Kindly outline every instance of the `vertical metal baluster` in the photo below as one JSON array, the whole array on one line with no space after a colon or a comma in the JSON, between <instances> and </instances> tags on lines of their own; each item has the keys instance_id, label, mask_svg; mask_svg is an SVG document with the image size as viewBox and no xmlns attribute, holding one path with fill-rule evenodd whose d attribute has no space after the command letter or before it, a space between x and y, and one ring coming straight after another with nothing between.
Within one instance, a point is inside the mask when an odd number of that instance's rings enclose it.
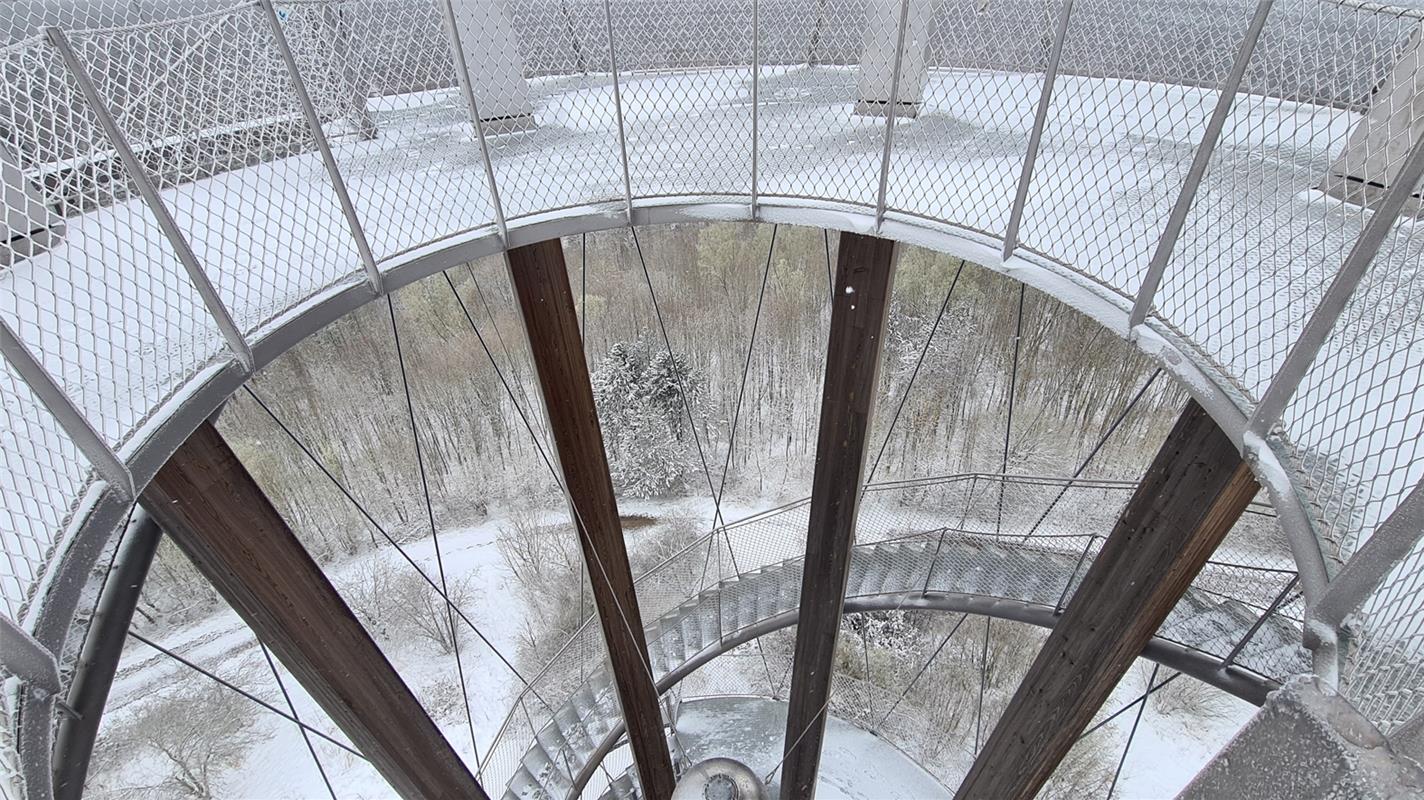
<instances>
[{"instance_id":1,"label":"vertical metal baluster","mask_svg":"<svg viewBox=\"0 0 1424 800\"><path fill-rule=\"evenodd\" d=\"M1166 267L1180 234L1212 155L1218 143L1259 37L1273 4L1273 0L1259 0L1255 13L1236 55L1231 71L1221 87L1218 99L1188 172L1150 262L1130 315L1129 324L1134 327L1145 322Z\"/></svg>"},{"instance_id":2,"label":"vertical metal baluster","mask_svg":"<svg viewBox=\"0 0 1424 800\"><path fill-rule=\"evenodd\" d=\"M195 289L235 358L245 372L251 373L254 366L253 354L247 342L161 197L145 167L134 152L63 31L55 27L46 28L47 41L55 48L110 142L143 201L153 215L158 225L193 284Z\"/></svg>"},{"instance_id":3,"label":"vertical metal baluster","mask_svg":"<svg viewBox=\"0 0 1424 800\"><path fill-rule=\"evenodd\" d=\"M255 0L265 12L280 55L287 68L296 97L311 130L314 142L319 152L348 225L367 275L368 283L377 295L384 293L383 280L365 234L314 106L299 72L297 63L281 25L281 21L271 0Z\"/></svg>"},{"instance_id":4,"label":"vertical metal baluster","mask_svg":"<svg viewBox=\"0 0 1424 800\"><path fill-rule=\"evenodd\" d=\"M756 221L758 214L759 190L759 79L760 61L759 18L759 0L752 0L752 63L751 86L752 120L750 213L752 220Z\"/></svg>"},{"instance_id":5,"label":"vertical metal baluster","mask_svg":"<svg viewBox=\"0 0 1424 800\"><path fill-rule=\"evenodd\" d=\"M136 497L135 482L128 468L103 437L90 423L64 390L23 344L7 323L0 319L0 355L11 366L80 452L87 458L97 474L129 501Z\"/></svg>"},{"instance_id":6,"label":"vertical metal baluster","mask_svg":"<svg viewBox=\"0 0 1424 800\"><path fill-rule=\"evenodd\" d=\"M1055 83L1060 68L1061 56L1070 22L1073 0L1064 0L1061 7L1054 38L1049 55L1034 121L1017 185L1016 192L1004 238L1002 256L1007 261L1017 248L1019 231L1038 154Z\"/></svg>"},{"instance_id":7,"label":"vertical metal baluster","mask_svg":"<svg viewBox=\"0 0 1424 800\"><path fill-rule=\"evenodd\" d=\"M609 48L610 68L612 72L612 83L614 104L617 123L619 144L622 163L626 215L629 227L633 225L633 214L631 184L624 116L621 99L621 94L616 57L610 0L604 0L605 17Z\"/></svg>"},{"instance_id":8,"label":"vertical metal baluster","mask_svg":"<svg viewBox=\"0 0 1424 800\"><path fill-rule=\"evenodd\" d=\"M502 244L508 246L507 223L496 181L486 135L476 98L470 81L468 68L452 0L442 0L441 4L457 76L471 115L471 119L477 136L494 212L496 225Z\"/></svg>"},{"instance_id":9,"label":"vertical metal baluster","mask_svg":"<svg viewBox=\"0 0 1424 800\"><path fill-rule=\"evenodd\" d=\"M1247 427L1249 431L1264 438L1279 419L1347 306L1391 230L1400 218L1403 207L1424 175L1424 137L1414 143L1392 184L1355 242L1335 277L1258 404Z\"/></svg>"},{"instance_id":10,"label":"vertical metal baluster","mask_svg":"<svg viewBox=\"0 0 1424 800\"><path fill-rule=\"evenodd\" d=\"M890 96L886 106L886 115L887 119L883 145L882 160L878 184L875 217L875 232L879 234L884 218L888 186L888 176L892 151L894 126L897 113L899 84L901 79L905 40L907 29L910 0L902 0L898 24L898 30L890 90Z\"/></svg>"}]
</instances>

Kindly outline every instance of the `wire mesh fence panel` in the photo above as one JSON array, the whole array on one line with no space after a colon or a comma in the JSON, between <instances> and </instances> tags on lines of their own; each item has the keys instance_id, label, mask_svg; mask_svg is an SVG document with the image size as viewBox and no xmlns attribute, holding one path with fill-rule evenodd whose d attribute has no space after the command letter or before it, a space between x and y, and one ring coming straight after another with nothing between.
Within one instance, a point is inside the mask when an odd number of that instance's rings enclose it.
<instances>
[{"instance_id":1,"label":"wire mesh fence panel","mask_svg":"<svg viewBox=\"0 0 1424 800\"><path fill-rule=\"evenodd\" d=\"M1386 240L1284 412L1282 422L1285 434L1278 445L1296 476L1298 490L1315 519L1317 531L1329 558L1346 561L1424 476L1424 400L1419 391L1424 364L1420 345L1424 338L1424 277L1419 274L1424 258L1424 225L1404 220Z\"/></svg>"},{"instance_id":2,"label":"wire mesh fence panel","mask_svg":"<svg viewBox=\"0 0 1424 800\"><path fill-rule=\"evenodd\" d=\"M688 195L747 195L751 184L752 110L751 105L752 3L748 0L718 0L710 3L682 0L678 2L635 2L618 4L612 9L614 43L618 56L632 195L638 197Z\"/></svg>"},{"instance_id":3,"label":"wire mesh fence panel","mask_svg":"<svg viewBox=\"0 0 1424 800\"><path fill-rule=\"evenodd\" d=\"M0 6L0 33L7 44L37 34L49 25L66 29L107 28L162 21L229 8L240 4L234 0L124 0L68 0L62 3L51 0L13 0Z\"/></svg>"},{"instance_id":4,"label":"wire mesh fence panel","mask_svg":"<svg viewBox=\"0 0 1424 800\"><path fill-rule=\"evenodd\" d=\"M8 364L0 364L0 409L4 423L0 428L0 485L4 486L5 503L0 510L0 613L17 623L24 619L40 583L57 554L57 550L89 478L89 464Z\"/></svg>"},{"instance_id":5,"label":"wire mesh fence panel","mask_svg":"<svg viewBox=\"0 0 1424 800\"><path fill-rule=\"evenodd\" d=\"M101 97L156 187L238 325L249 332L317 291L360 270L357 252L263 11L251 6L203 16L123 28L76 32L68 36Z\"/></svg>"},{"instance_id":6,"label":"wire mesh fence panel","mask_svg":"<svg viewBox=\"0 0 1424 800\"><path fill-rule=\"evenodd\" d=\"M318 1L286 6L282 24L297 56L307 89L326 102L317 100L335 158L377 260L495 224L495 211L471 109L460 87L441 3L406 0Z\"/></svg>"},{"instance_id":7,"label":"wire mesh fence panel","mask_svg":"<svg viewBox=\"0 0 1424 800\"><path fill-rule=\"evenodd\" d=\"M934 5L925 55L929 68L923 91L923 102L915 119L896 121L886 202L890 209L946 221L994 236L1004 235L1041 89L1054 27L1055 4L1034 0L987 4L970 0L945 0Z\"/></svg>"},{"instance_id":8,"label":"wire mesh fence panel","mask_svg":"<svg viewBox=\"0 0 1424 800\"><path fill-rule=\"evenodd\" d=\"M1089 0L1073 4L1058 73L1024 213L1022 240L1027 247L1078 270L1125 297L1134 296L1184 179L1255 6L1248 0L1224 3L1159 3L1135 0Z\"/></svg>"},{"instance_id":9,"label":"wire mesh fence panel","mask_svg":"<svg viewBox=\"0 0 1424 800\"><path fill-rule=\"evenodd\" d=\"M1274 5L1247 69L1246 75L1165 273L1155 304L1161 321L1182 336L1246 398L1257 398L1277 368L1368 218L1366 208L1319 191L1348 142L1349 136L1420 22L1410 17L1334 4L1301 0Z\"/></svg>"},{"instance_id":10,"label":"wire mesh fence panel","mask_svg":"<svg viewBox=\"0 0 1424 800\"><path fill-rule=\"evenodd\" d=\"M15 194L6 193L6 211L21 216L31 254L6 268L0 293L0 311L17 335L109 442L119 445L195 372L223 356L222 339L149 210L129 193L130 178L112 150L95 138L98 128L54 50L34 39L0 51L0 124L9 152L16 154L26 187L43 187L46 204L14 206Z\"/></svg>"},{"instance_id":11,"label":"wire mesh fence panel","mask_svg":"<svg viewBox=\"0 0 1424 800\"><path fill-rule=\"evenodd\" d=\"M873 86L875 98L861 97L861 53L893 64L898 28L895 22L866 27L871 14L898 16L898 4L867 4L842 0L829 0L815 4L762 4L759 28L762 60L759 82L759 194L834 200L868 206L875 204L883 151L886 122L882 113L856 113L857 100L886 101L889 84Z\"/></svg>"},{"instance_id":12,"label":"wire mesh fence panel","mask_svg":"<svg viewBox=\"0 0 1424 800\"><path fill-rule=\"evenodd\" d=\"M1362 605L1352 630L1355 638L1354 647L1348 654L1341 678L1342 691L1361 712L1386 734L1424 712L1424 615L1418 601L1424 590L1424 543L1420 543L1390 572L1381 585Z\"/></svg>"},{"instance_id":13,"label":"wire mesh fence panel","mask_svg":"<svg viewBox=\"0 0 1424 800\"><path fill-rule=\"evenodd\" d=\"M625 197L612 58L604 3L582 0L556 4L531 0L518 0L493 13L480 3L457 3L456 18L481 115L486 119L485 127L505 215L511 219L534 213L620 199Z\"/></svg>"}]
</instances>

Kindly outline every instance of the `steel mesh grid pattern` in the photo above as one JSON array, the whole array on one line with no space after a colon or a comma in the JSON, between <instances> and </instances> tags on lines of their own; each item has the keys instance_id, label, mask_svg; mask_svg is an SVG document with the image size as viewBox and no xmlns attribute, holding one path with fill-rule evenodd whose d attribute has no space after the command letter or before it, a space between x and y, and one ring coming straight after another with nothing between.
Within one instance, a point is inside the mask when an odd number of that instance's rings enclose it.
<instances>
[{"instance_id":1,"label":"steel mesh grid pattern","mask_svg":"<svg viewBox=\"0 0 1424 800\"><path fill-rule=\"evenodd\" d=\"M528 107L535 126L510 130L499 124L487 126L488 145L505 215L509 219L577 205L620 200L625 197L608 26L603 3L586 0L557 4L528 0L515 0L502 8L517 37L523 80L501 92L510 105ZM490 17L474 18L471 14L477 3L456 7L458 24L467 51L477 42L501 42L501 22ZM480 75L480 61L470 60L471 74ZM481 109L482 115L491 116L497 112Z\"/></svg>"},{"instance_id":2,"label":"steel mesh grid pattern","mask_svg":"<svg viewBox=\"0 0 1424 800\"><path fill-rule=\"evenodd\" d=\"M306 87L330 85L318 94L332 99L333 105L322 110L333 153L375 257L380 261L416 247L494 224L494 208L469 108L459 88L445 22L438 4L397 1L363 2L327 0L301 3L288 8L283 24L295 52L314 54L298 60ZM394 39L402 43L394 55L380 47Z\"/></svg>"},{"instance_id":3,"label":"steel mesh grid pattern","mask_svg":"<svg viewBox=\"0 0 1424 800\"><path fill-rule=\"evenodd\" d=\"M760 27L762 61L759 84L759 191L760 195L826 199L866 206L875 206L886 125L884 116L852 113L858 96L861 31L867 30L868 9L874 5L848 0L829 0L813 5L787 6L778 16L764 19ZM880 26L889 36L867 44L893 57L897 26ZM783 43L792 41L808 43L802 52Z\"/></svg>"},{"instance_id":4,"label":"steel mesh grid pattern","mask_svg":"<svg viewBox=\"0 0 1424 800\"><path fill-rule=\"evenodd\" d=\"M928 47L929 70L922 106L914 123L896 121L887 192L887 208L937 219L946 219L989 235L1004 234L1033 124L1054 27L1057 4L1034 0L987 4L970 0L947 0L936 4L931 20ZM1014 42L1022 48L1006 55L999 45Z\"/></svg>"},{"instance_id":5,"label":"steel mesh grid pattern","mask_svg":"<svg viewBox=\"0 0 1424 800\"><path fill-rule=\"evenodd\" d=\"M751 102L752 8L751 0L682 0L670 8L640 3L619 3L613 10L613 33L621 72L641 72L640 76L621 79L624 124L627 128L630 181L634 198L690 194L747 195L751 186L752 110ZM696 76L689 78L683 71L696 69Z\"/></svg>"},{"instance_id":6,"label":"steel mesh grid pattern","mask_svg":"<svg viewBox=\"0 0 1424 800\"><path fill-rule=\"evenodd\" d=\"M1355 649L1349 653L1341 678L1343 692L1360 711L1386 734L1424 711L1424 661L1420 655L1424 634L1424 614L1420 613L1418 599L1424 591L1424 543L1420 543L1401 561L1361 608L1355 632L1358 637Z\"/></svg>"},{"instance_id":7,"label":"steel mesh grid pattern","mask_svg":"<svg viewBox=\"0 0 1424 800\"><path fill-rule=\"evenodd\" d=\"M93 146L90 132L97 129L82 100L52 49L36 40L0 50L0 95L13 115L3 123L10 151L22 154L23 173L30 182L61 188L63 199L55 203L67 212L92 211L60 221L52 216L30 220L31 230L64 225L63 241L54 248L10 266L0 277L0 310L14 331L108 441L118 445L189 377L222 354L222 341L148 208L128 195L129 177L111 150ZM83 121L74 127L60 122L74 117ZM14 118L27 120L24 125L11 125ZM42 75L39 87L31 79Z\"/></svg>"},{"instance_id":8,"label":"steel mesh grid pattern","mask_svg":"<svg viewBox=\"0 0 1424 800\"><path fill-rule=\"evenodd\" d=\"M37 587L53 557L55 549L83 492L89 470L87 462L19 377L6 365L0 365L0 404L3 408L3 423L0 427L0 467L14 479L5 488L5 503L0 509L0 608L9 619L23 620Z\"/></svg>"},{"instance_id":9,"label":"steel mesh grid pattern","mask_svg":"<svg viewBox=\"0 0 1424 800\"><path fill-rule=\"evenodd\" d=\"M1214 362L1245 397L1258 399L1362 228L1368 214L1361 206L1341 203L1314 192L1345 144L1357 111L1369 107L1373 91L1387 75L1419 22L1407 17L1348 8L1334 3L1301 2L1277 4L1268 18L1226 125L1167 268L1156 301L1157 313L1210 362Z\"/></svg>"},{"instance_id":10,"label":"steel mesh grid pattern","mask_svg":"<svg viewBox=\"0 0 1424 800\"><path fill-rule=\"evenodd\" d=\"M167 23L70 34L72 44L129 143L164 196L165 203L240 328L251 331L286 309L292 297L304 297L356 271L360 266L351 233L346 226L263 10L250 6Z\"/></svg>"},{"instance_id":11,"label":"steel mesh grid pattern","mask_svg":"<svg viewBox=\"0 0 1424 800\"><path fill-rule=\"evenodd\" d=\"M1328 42L1325 46L1316 49L1321 51L1319 57L1295 53L1289 54L1289 58L1299 58L1304 67L1292 72L1297 84L1310 82L1301 80L1302 75L1310 74L1319 75L1320 80L1306 88L1302 88L1299 95L1292 95L1299 100L1308 100L1314 102L1331 102L1349 107L1351 111L1359 111L1365 99L1356 91L1337 91L1336 87L1341 83L1348 85L1363 85L1369 82L1360 77L1361 74L1376 75L1384 75L1397 52L1398 48L1378 47L1371 44L1397 34L1397 40L1403 40L1404 34L1400 31L1407 31L1417 26L1417 21L1406 20L1402 21L1387 20L1383 23L1367 21L1376 19L1371 13L1355 10L1314 10L1308 6L1303 16L1308 16L1317 23L1322 19L1328 28L1331 23L1340 23L1329 30L1344 30L1337 36L1337 40L1354 42L1363 41L1368 47L1331 47ZM55 118L68 118L67 124L54 126L54 130L40 122L42 130L34 134L21 134L17 142L9 142L16 147L22 149L28 147L26 154L26 163L31 175L63 175L72 179L77 173L73 171L63 172L67 165L61 164L47 172L43 172L44 164L54 165L66 158L74 162L75 155L93 154L93 152L104 152L103 136L93 141L93 131L84 113L82 102L57 102L57 108L54 112ZM1268 36L1259 52L1270 56L1257 56L1258 63L1253 63L1252 71L1247 76L1247 86L1266 87L1261 91L1296 91L1291 80L1280 80L1279 75L1273 78L1270 69L1275 62L1271 58L1279 58L1280 63L1287 63L1287 57L1270 49L1271 45ZM113 205L127 195L123 180L113 181L109 178L103 178L109 183L102 189L96 189L92 193L84 184L83 180L78 181L79 189L63 189L70 192L70 198L63 202L68 210L88 208L103 208L106 215L108 211L100 195L104 192L110 192L108 204ZM832 44L839 40L844 46L844 52L851 54L838 63L853 64L857 53L857 32L852 24L830 19L830 32L835 36L826 35L826 42ZM1303 41L1310 41L1305 31L1314 30L1299 22L1302 12L1299 3L1276 7L1283 21L1277 21L1276 26L1285 30L1294 24L1299 24L1301 33L1288 38L1289 46L1299 49L1303 47ZM205 341L208 345L208 349L198 349L194 351L198 353L192 360L179 360L179 369L167 374L167 380L175 376L186 377L195 370L194 364L207 363L218 349L215 337L209 329ZM185 280L176 270L172 270L172 275L178 275L177 280L162 279L162 285L166 290L178 285L178 292L188 304L189 313L196 319L204 319L201 310L197 308L185 286ZM136 235L131 239L126 239L122 246L137 249L139 245L134 242L142 242L142 248L150 248L165 249L165 245L160 244L161 240L149 222L144 235ZM46 75L46 81L58 81L61 90L72 101L74 100L73 90L63 83L63 70L47 71L53 64L40 69L40 75ZM782 33L775 30L775 26L763 26L763 31L773 28L769 33L763 33L763 38L773 38L783 44L790 40ZM807 61L821 61L823 57L836 62L836 56L824 56L825 53L834 53L835 48L823 43L824 51L815 57L807 57ZM1331 147L1335 147L1343 142L1343 135L1337 135L1337 128L1348 128L1335 123L1330 135ZM601 15L599 9L590 9L590 29L597 31ZM1209 326L1198 330L1199 336L1195 336L1192 340L1209 340L1216 330ZM130 214L145 215L141 208L129 200L123 206ZM112 433L115 427L104 425L105 433L112 439L128 435L124 433ZM31 78L18 77L7 69L6 80L21 83ZM1356 223L1363 219L1363 213L1331 211L1326 214L1341 215L1357 215ZM1261 105L1267 102L1255 94L1246 100ZM906 128L902 121L897 127L897 142ZM109 157L105 175L115 175L111 167L113 158ZM72 231L65 248L74 248L75 237ZM1349 242L1342 242L1334 255L1341 255ZM47 186L63 185L47 177L43 179ZM1355 54L1348 58L1336 57L1340 50ZM1192 238L1192 225L1189 225L1188 238L1183 241L1183 249ZM135 403L133 407L139 407L146 412L153 407L140 403ZM1316 495L1320 490L1316 487L1307 487L1307 494ZM1348 231L1354 223L1346 222L1339 226L1344 231ZM1199 198L1198 207L1194 214L1202 214L1203 200ZM71 394L77 393L70 384L78 382L76 378L65 382L71 389ZM1224 372L1231 373L1235 372L1235 364L1227 360L1226 364L1233 364ZM340 131L341 121L333 125L333 135ZM1353 520L1359 516L1340 515L1341 520ZM1320 162L1318 157L1310 166L1310 170L1320 166ZM50 161L37 161L33 154L40 154L40 158L50 158ZM1391 503L1385 500L1380 504L1381 512ZM570 48L566 47L560 51L566 56L571 53ZM1243 123L1242 125L1248 132L1257 130ZM1219 205L1223 202L1219 196L1211 201ZM165 265L172 266L172 259L166 256ZM1172 284L1171 277L1173 273L1169 270L1168 289ZM615 175L615 168L608 168L608 175ZM144 306L133 305L129 308L144 310ZM1343 525L1357 525L1355 521L1345 521ZM167 390L157 391L162 396L167 396ZM1410 258L1410 251L1405 250L1405 259ZM1364 24L1357 23L1356 18L1366 20ZM319 99L324 96L318 91L318 102L326 102ZM1289 335L1276 338L1289 341ZM1246 182L1245 178L1237 177L1237 182ZM1407 470L1401 470L1394 474L1407 474ZM1221 165L1216 163L1213 167L1213 173ZM1359 30L1366 30L1365 36L1360 36ZM85 133L85 124L90 126L90 130ZM1414 251L1413 259L1417 261L1417 251ZM567 64L560 63L560 68L567 68ZM1232 135L1232 125L1229 125L1229 135ZM1323 285L1323 275L1317 285ZM32 167L36 163L41 164L40 168ZM1229 140L1222 147L1230 147ZM1181 266L1173 262L1173 269ZM62 159L55 154L66 154ZM164 319L164 315L158 314L158 319ZM517 23L518 30L525 31ZM85 172L77 172L83 178ZM1193 269L1199 264L1193 261ZM1270 364L1266 364L1266 369L1270 370ZM302 56L303 63L309 62ZM815 30L819 31L821 26L816 26ZM1303 306L1309 309L1309 302ZM191 329L187 331L188 335L192 335ZM775 3L767 6L775 8ZM171 390L173 382L167 387ZM111 237L115 233L107 232ZM94 236L103 236L102 232ZM60 131L61 127L69 130ZM50 258L49 254L42 258ZM1407 415L1403 419L1411 419ZM1310 58L1317 58L1313 62Z\"/></svg>"},{"instance_id":12,"label":"steel mesh grid pattern","mask_svg":"<svg viewBox=\"0 0 1424 800\"><path fill-rule=\"evenodd\" d=\"M1418 266L1424 263L1424 225L1416 221L1399 223L1387 238L1282 416L1286 437L1277 445L1285 452L1287 464L1297 472L1326 553L1344 562L1394 509L1405 494L1424 477L1424 399L1419 388L1424 381L1424 354L1420 348L1424 330L1424 279Z\"/></svg>"},{"instance_id":13,"label":"steel mesh grid pattern","mask_svg":"<svg viewBox=\"0 0 1424 800\"><path fill-rule=\"evenodd\" d=\"M1125 0L1082 0L1073 6L1042 141L1025 206L1021 241L1030 249L1062 261L1126 297L1133 297L1179 192L1217 98L1255 4L1248 2L1216 8L1204 23L1193 4ZM1172 70L1171 87L1158 82Z\"/></svg>"}]
</instances>

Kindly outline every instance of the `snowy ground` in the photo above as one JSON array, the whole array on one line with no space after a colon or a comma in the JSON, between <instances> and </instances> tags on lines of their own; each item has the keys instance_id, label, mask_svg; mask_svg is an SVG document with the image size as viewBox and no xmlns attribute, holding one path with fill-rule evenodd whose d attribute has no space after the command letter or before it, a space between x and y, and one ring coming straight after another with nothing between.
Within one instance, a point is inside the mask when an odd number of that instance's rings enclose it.
<instances>
[{"instance_id":1,"label":"snowy ground","mask_svg":"<svg viewBox=\"0 0 1424 800\"><path fill-rule=\"evenodd\" d=\"M1146 712L1126 766L1119 797L1170 797L1254 711L1248 704L1225 697L1225 714L1206 719ZM514 657L524 618L512 578L495 544L506 520L497 516L472 527L442 531L439 540L448 576L472 578L479 590L463 608L487 638L508 657ZM256 742L238 764L221 768L218 798L322 798L328 794L298 732L290 722L256 708ZM223 611L196 623L174 627L140 626L149 638L284 709L286 705L253 636L233 612ZM455 661L422 641L383 643L388 657L433 712L447 738L475 770L478 766L462 707L435 687L455 681ZM168 690L192 692L189 669L133 640L127 648L109 703L103 731L112 735ZM468 634L461 643L476 743L482 760L522 685L493 652ZM826 780L846 797L885 797L879 792L859 793L857 788L890 779L871 770L872 763L852 765L854 753L881 748L886 752L885 767L900 757L891 746L839 722L829 743ZM364 762L317 738L314 745L338 798L374 798L391 796L380 777ZM109 786L117 797L128 795L122 788L148 784L165 765L152 755L128 758L120 768L96 771L90 788ZM371 565L392 570L408 569L386 547L327 568L334 584L345 593ZM628 502L622 512L664 520L710 518L708 501L690 500L673 503ZM341 742L345 739L285 670L282 676L300 718ZM433 542L426 538L405 547L424 569L435 570ZM725 504L729 520L776 503L743 499ZM904 797L925 797L915 775L891 769ZM1121 746L1133 717L1127 713L1099 734ZM1125 681L1108 704L1112 709L1127 703L1142 690L1134 681ZM681 730L711 736L725 722L700 726L695 715L682 717ZM634 547L662 522L630 535ZM775 748L779 755L780 726L774 726Z\"/></svg>"},{"instance_id":2,"label":"snowy ground","mask_svg":"<svg viewBox=\"0 0 1424 800\"><path fill-rule=\"evenodd\" d=\"M1343 143L1354 114L1254 95L1237 103L1158 297L1163 317L1250 396L1272 375L1367 216L1354 206L1322 201L1311 190ZM202 366L224 357L221 340L184 276L176 256L139 200L131 200L68 220L65 239L50 251L12 266L0 278L0 312L107 439L120 442ZM1066 76L1058 82L1023 221L1022 244L1068 265L1112 294L1133 295L1216 98L1210 90L1150 83ZM310 153L198 180L163 192L177 221L241 329L255 333L273 316L334 283L360 280L360 262L321 159ZM1041 78L1035 75L952 70L931 75L920 116L896 124L887 190L889 210L944 226L1001 235L1020 169ZM493 229L493 204L459 93L452 88L370 101L381 134L374 141L335 140L336 159L377 260L388 260L427 242ZM743 68L623 77L622 95L629 179L635 200L673 196L741 202L749 197L752 147L749 73ZM854 116L855 69L781 67L764 69L760 80L758 188L762 196L807 198L874 207L885 134L884 119ZM491 140L495 178L511 225L550 209L621 208L623 178L611 81L604 75L541 78L531 83L537 128ZM27 424L8 427L0 483L35 497L35 509L13 514L8 534L42 554L54 543L56 513L77 490L83 464L5 371L5 410ZM1389 461L1385 443L1408 440L1419 416L1322 412L1302 432L1333 451L1352 443L1351 465L1364 484L1383 473L1385 490L1413 483L1424 463ZM1381 274L1412 275L1409 225L1386 248ZM43 564L21 562L5 595L12 607ZM31 486L34 453L57 453L41 486ZM1399 349L1373 368L1397 373L1415 355ZM1391 509L1384 501L1370 506L1364 525ZM1350 374L1372 375L1369 359Z\"/></svg>"}]
</instances>

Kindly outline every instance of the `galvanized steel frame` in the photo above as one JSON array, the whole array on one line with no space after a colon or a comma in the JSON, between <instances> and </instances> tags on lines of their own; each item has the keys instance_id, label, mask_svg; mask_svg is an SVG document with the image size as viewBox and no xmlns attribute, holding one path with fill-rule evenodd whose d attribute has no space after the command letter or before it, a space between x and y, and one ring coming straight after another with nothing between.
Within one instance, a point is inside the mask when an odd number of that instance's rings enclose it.
<instances>
[{"instance_id":1,"label":"galvanized steel frame","mask_svg":"<svg viewBox=\"0 0 1424 800\"><path fill-rule=\"evenodd\" d=\"M377 295L384 294L383 279L331 148L318 114L312 102L272 0L255 0L265 13L279 53L287 69L293 89L329 177L366 273L370 289Z\"/></svg>"},{"instance_id":2,"label":"galvanized steel frame","mask_svg":"<svg viewBox=\"0 0 1424 800\"><path fill-rule=\"evenodd\" d=\"M1130 317L1130 325L1136 327L1147 319L1164 273L1217 145L1262 31L1269 16L1274 0L1260 0L1236 55L1230 72L1220 88L1218 98L1188 171L1144 275Z\"/></svg>"},{"instance_id":3,"label":"galvanized steel frame","mask_svg":"<svg viewBox=\"0 0 1424 800\"><path fill-rule=\"evenodd\" d=\"M236 360L250 373L253 363L251 349L181 231L167 206L163 201L146 169L133 150L63 31L54 26L45 30L48 41L55 48L116 153L129 176L185 271Z\"/></svg>"}]
</instances>

